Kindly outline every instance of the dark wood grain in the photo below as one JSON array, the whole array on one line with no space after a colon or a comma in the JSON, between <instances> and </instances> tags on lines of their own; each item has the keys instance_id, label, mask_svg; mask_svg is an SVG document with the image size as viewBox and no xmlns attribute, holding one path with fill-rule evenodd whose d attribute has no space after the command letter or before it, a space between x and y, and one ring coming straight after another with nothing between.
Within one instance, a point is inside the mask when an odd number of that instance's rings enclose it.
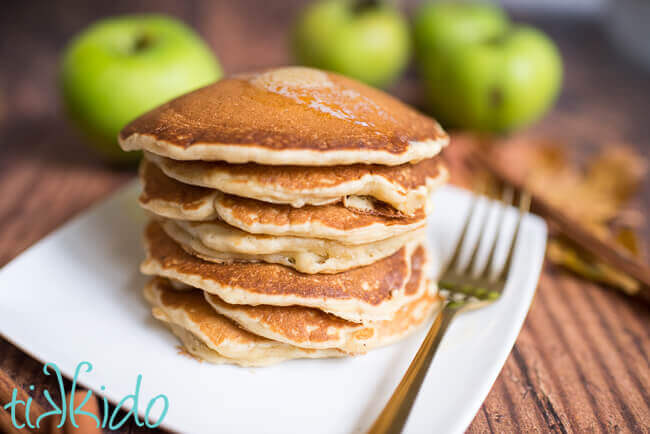
<instances>
[{"instance_id":1,"label":"dark wood grain","mask_svg":"<svg viewBox=\"0 0 650 434\"><path fill-rule=\"evenodd\" d=\"M104 166L67 124L59 104L56 77L58 57L67 39L94 19L111 14L151 11L173 14L194 25L218 53L227 72L291 62L286 46L288 26L296 12L297 1L120 1L104 2L67 1L34 3L6 1L0 15L0 166L0 266L70 218L133 178L134 172ZM647 306L636 303L614 291L585 282L547 265L540 281L538 292L522 331L501 374L467 432L475 433L502 432L648 432L650 421L650 312ZM618 55L609 44L596 19L573 17L534 17L520 14L517 18L539 25L559 43L565 63L565 88L554 111L524 134L551 136L572 145L578 155L587 155L603 143L627 142L648 156L649 152L650 75ZM0 338L0 367L24 388L34 383L38 397L44 388L55 389L42 373L42 365ZM412 71L392 91L417 106L420 93ZM646 182L640 201L645 216L650 209L650 190ZM137 427L130 425L123 432L139 432Z\"/></svg>"}]
</instances>

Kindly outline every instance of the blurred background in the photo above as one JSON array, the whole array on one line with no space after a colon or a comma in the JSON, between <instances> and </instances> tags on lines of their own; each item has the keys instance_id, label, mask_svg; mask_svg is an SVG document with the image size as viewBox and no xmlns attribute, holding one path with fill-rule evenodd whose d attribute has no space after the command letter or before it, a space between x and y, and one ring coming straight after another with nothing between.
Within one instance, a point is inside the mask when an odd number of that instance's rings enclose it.
<instances>
[{"instance_id":1,"label":"blurred background","mask_svg":"<svg viewBox=\"0 0 650 434\"><path fill-rule=\"evenodd\" d=\"M604 1L600 0L560 1L503 0L476 11L449 11L418 0L347 2L347 18L337 21L324 5L336 3L289 0L265 1L122 1L98 2L64 0L56 2L9 2L0 15L0 194L5 214L30 216L43 211L43 198L47 198L47 218L41 224L25 219L9 219L0 239L8 248L0 252L1 265L58 224L134 176L135 165L125 165L113 137L122 124L146 108L223 75L284 64L309 64L346 73L381 87L440 120L455 136L447 156L451 161L455 183L470 187L476 185L476 171L466 171L458 161L465 141L476 142L476 131L491 142L484 152L539 175L534 183L552 196L558 206L570 206L577 193L586 199L573 206L584 222L601 232L614 221L619 228L605 230L608 237L618 237L624 228L625 248L643 256L648 235L644 222L650 199L644 156L649 152L650 70L649 2L641 0ZM110 75L99 54L144 42L135 38L129 41L129 23L105 21L108 17L155 12L176 20L160 32L194 40L180 42L178 51L195 53L195 58L174 54L174 48L160 47L158 57L134 66L118 59ZM383 10L388 22L357 24L356 17L371 14ZM478 39L478 46L464 50L448 41ZM490 66L493 59L510 58L512 67ZM512 37L521 26L536 33L529 37ZM502 85L498 92L481 87L496 81ZM493 116L493 103L501 103L503 113ZM607 210L593 209L594 202L605 202ZM593 165L607 169L590 174L589 169ZM177 71L177 64L191 65L186 71ZM181 84L168 78L176 72ZM558 261L568 261L566 255L559 255Z\"/></svg>"},{"instance_id":2,"label":"blurred background","mask_svg":"<svg viewBox=\"0 0 650 434\"><path fill-rule=\"evenodd\" d=\"M535 194L547 200L616 249L647 263L648 213L650 209L650 185L646 176L650 142L650 8L648 0L505 0L478 11L440 9L418 0L390 1L386 21L364 33L353 18L378 11L379 2L360 0L346 10L346 18L336 22L337 11L318 10L320 2L289 0L188 1L154 0L72 1L74 0L4 2L0 19L0 267L57 226L135 177L136 166L125 161L112 138L131 113L187 87L195 87L222 75L279 65L307 63L355 75L438 118L453 136L446 154L455 184L484 191L495 182L492 172L466 166L465 161L470 149L514 170ZM538 347L555 363L561 379L573 369L554 356L558 328L546 337L549 307L563 303L567 297L604 290L595 303L585 298L571 308L581 313L574 324L574 310L559 310L557 323L571 328L574 338L589 325L606 339L614 335L626 350L626 365L647 366L647 307L629 302L622 294L637 294L639 283L621 271L608 266L553 231L549 246L547 266L538 297L513 354L491 396L501 396L521 358L542 364L535 355ZM156 51L155 37L129 38L133 23L111 21L103 28L88 27L109 17L144 13L162 14L178 21L151 24L179 41L177 47ZM7 343L0 340L0 360L20 381L29 382L41 366ZM602 385L589 388L603 403L616 401L609 393L612 375L606 368L607 375L580 374L585 383ZM146 53L150 48L161 59L118 61L108 68L116 49ZM499 410L489 398L482 411L499 422ZM595 311L600 322L607 311L617 319L607 326L588 320ZM549 414L545 395L528 409ZM581 284L554 281L558 272L567 272ZM646 334L635 338L630 331L645 321ZM589 361L594 352L591 348L576 359ZM614 413L608 427L624 424ZM585 420L595 423L597 417L587 411ZM480 419L469 430L482 432ZM378 57L365 57L374 49Z\"/></svg>"},{"instance_id":3,"label":"blurred background","mask_svg":"<svg viewBox=\"0 0 650 434\"><path fill-rule=\"evenodd\" d=\"M302 8L310 2L293 0L266 2L250 0L230 1L130 1L88 2L64 0L57 2L12 2L4 5L0 21L2 36L0 51L3 60L0 64L0 88L5 134L8 125L20 127L26 122L43 122L45 126L63 117L58 76L64 48L70 39L98 19L123 14L154 12L176 17L195 29L217 56L226 74L271 66L297 63L291 52L290 34ZM634 42L624 43L620 28L632 28L634 23L619 16L632 14L641 20L634 6L648 4L644 1L627 0L609 3L601 0L559 1L506 0L502 2L514 21L533 25L548 34L559 48L564 64L564 85L555 109L532 128L546 131L553 130L567 137L573 144L614 140L624 140L647 145L645 134L635 127L642 124L647 115L649 73L641 65L642 52L638 53L639 61L632 60L629 51L633 51ZM410 103L421 106L425 103L419 99L422 83L418 81L412 61L409 67L388 90ZM417 0L402 0L394 3L411 19L421 2ZM636 36L643 44L646 51L650 44L647 33ZM68 134L62 123L55 128L59 134ZM592 122L587 129L579 121L586 118Z\"/></svg>"}]
</instances>

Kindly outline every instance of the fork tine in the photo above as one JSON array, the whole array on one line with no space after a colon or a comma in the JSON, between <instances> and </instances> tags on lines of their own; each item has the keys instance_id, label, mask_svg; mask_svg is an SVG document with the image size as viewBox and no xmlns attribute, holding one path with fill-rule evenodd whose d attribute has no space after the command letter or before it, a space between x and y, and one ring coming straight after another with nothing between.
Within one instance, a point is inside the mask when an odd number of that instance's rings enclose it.
<instances>
[{"instance_id":1,"label":"fork tine","mask_svg":"<svg viewBox=\"0 0 650 434\"><path fill-rule=\"evenodd\" d=\"M470 258L467 264L462 272L467 274L471 274L475 266L478 255L480 248L484 242L484 238L483 235L485 232L490 213L488 208L481 218L479 234L479 238L474 245Z\"/></svg>"},{"instance_id":2,"label":"fork tine","mask_svg":"<svg viewBox=\"0 0 650 434\"><path fill-rule=\"evenodd\" d=\"M514 199L514 195L515 191L513 187L509 185L506 185L503 190L502 195L500 201L507 206L513 205L512 204Z\"/></svg>"},{"instance_id":3,"label":"fork tine","mask_svg":"<svg viewBox=\"0 0 650 434\"><path fill-rule=\"evenodd\" d=\"M500 201L503 206L500 207L499 217L496 229L496 233L493 240L484 269L479 278L480 279L488 280L490 276L493 267L501 229L504 223L507 209L507 207L511 205L514 197L514 188L508 185L504 187Z\"/></svg>"},{"instance_id":4,"label":"fork tine","mask_svg":"<svg viewBox=\"0 0 650 434\"><path fill-rule=\"evenodd\" d=\"M456 270L461 251L467 237L468 230L473 217L476 211L477 205L479 199L478 197L474 197L470 206L470 209L465 220L462 231L451 258L448 262L443 272L450 270Z\"/></svg>"},{"instance_id":5,"label":"fork tine","mask_svg":"<svg viewBox=\"0 0 650 434\"><path fill-rule=\"evenodd\" d=\"M515 231L510 244L506 261L498 276L498 280L505 280L506 279L512 264L512 260L514 255L514 250L518 240L521 231L520 231L523 218L529 211L531 202L531 195L525 190L521 192L519 203L519 214L516 225Z\"/></svg>"}]
</instances>

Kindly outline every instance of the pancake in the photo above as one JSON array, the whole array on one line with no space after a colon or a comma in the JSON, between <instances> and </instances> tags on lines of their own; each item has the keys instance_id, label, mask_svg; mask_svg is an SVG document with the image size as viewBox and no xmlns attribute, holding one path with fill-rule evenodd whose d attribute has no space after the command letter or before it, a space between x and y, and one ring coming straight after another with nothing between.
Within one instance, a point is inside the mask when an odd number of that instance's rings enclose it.
<instances>
[{"instance_id":1,"label":"pancake","mask_svg":"<svg viewBox=\"0 0 650 434\"><path fill-rule=\"evenodd\" d=\"M366 266L336 274L304 274L280 265L261 263L247 263L217 264L208 262L187 253L165 233L158 223L152 221L145 230L145 241L146 257L140 268L145 275L156 275L176 280L218 296L229 304L290 306L297 305L317 308L353 322L359 322L390 319L400 307L410 300L418 297L422 294L417 291L408 292L405 287L410 277L412 265L428 270L428 254L424 245L417 242L409 243L390 256Z\"/></svg>"},{"instance_id":2,"label":"pancake","mask_svg":"<svg viewBox=\"0 0 650 434\"><path fill-rule=\"evenodd\" d=\"M322 205L340 202L350 196L368 196L390 205L406 215L412 215L418 210L426 207L431 191L447 181L448 173L441 160L437 158L424 160L415 164L408 163L400 166L358 165L329 167L273 166L262 166L255 164L234 165L221 162L187 161L178 161L145 152L145 158L158 166L166 175L183 183L214 189L230 194L271 203L288 204L294 207L301 207L305 205Z\"/></svg>"},{"instance_id":3,"label":"pancake","mask_svg":"<svg viewBox=\"0 0 650 434\"><path fill-rule=\"evenodd\" d=\"M336 273L366 265L391 255L410 241L423 240L427 230L423 228L377 242L368 244L349 246L334 241L311 238L283 237L250 234L218 221L207 223L180 221L164 219L159 222L166 233L186 251L207 261L219 263L248 262L263 262L285 265L303 273Z\"/></svg>"},{"instance_id":4,"label":"pancake","mask_svg":"<svg viewBox=\"0 0 650 434\"><path fill-rule=\"evenodd\" d=\"M289 359L306 358L342 357L346 354L336 349L305 349L257 336L244 330L225 317L217 313L206 301L201 291L177 291L164 279L154 278L146 286L144 290L145 297L152 306L152 313L155 318L164 322L181 341L187 352L200 359L213 363L230 363L245 366L264 366Z\"/></svg>"},{"instance_id":5,"label":"pancake","mask_svg":"<svg viewBox=\"0 0 650 434\"><path fill-rule=\"evenodd\" d=\"M385 212L381 209L391 207L376 205L371 209L347 208L340 203L321 206L305 206L301 208L295 208L289 205L275 205L229 195L217 196L214 203L219 219L246 232L279 236L292 236L330 239L346 244L365 244L400 235L425 226L428 209L419 209L411 216L396 216L389 211Z\"/></svg>"},{"instance_id":6,"label":"pancake","mask_svg":"<svg viewBox=\"0 0 650 434\"><path fill-rule=\"evenodd\" d=\"M433 157L448 143L448 137L436 121L419 113L385 93L342 76L304 67L286 67L254 73L232 76L177 98L147 113L128 124L119 134L119 143L124 150L145 150L177 160L223 161L234 164L252 162L265 165L333 166L359 163L370 164L396 165Z\"/></svg>"},{"instance_id":7,"label":"pancake","mask_svg":"<svg viewBox=\"0 0 650 434\"><path fill-rule=\"evenodd\" d=\"M293 306L286 307L233 305L226 303L218 297L206 293L205 298L216 311L234 321L244 329L257 335L303 348L318 349L337 348L350 354L362 354L377 347L390 344L405 337L423 325L441 306L441 297L437 295L435 287L429 280L416 276L408 282L412 285L429 287L423 291L422 296L409 302L397 311L393 319L359 324L346 321L316 309Z\"/></svg>"},{"instance_id":8,"label":"pancake","mask_svg":"<svg viewBox=\"0 0 650 434\"><path fill-rule=\"evenodd\" d=\"M411 217L404 217L388 206L380 203L373 203L370 210L366 203L355 203L346 208L342 203L319 206L305 206L301 208L295 208L289 205L272 204L225 194L216 190L184 184L168 177L155 165L143 160L140 169L140 176L143 186L140 202L141 206L157 215L178 220L206 221L219 219L246 232L259 234L329 239L348 244L366 244L402 234L424 226L426 222L426 213L424 209L419 210Z\"/></svg>"},{"instance_id":9,"label":"pancake","mask_svg":"<svg viewBox=\"0 0 650 434\"><path fill-rule=\"evenodd\" d=\"M149 163L143 158L139 167L139 175L142 186L142 191L139 198L139 202L142 207L158 215L170 218L195 221L210 220L218 217L214 204L215 197L222 194L211 189L183 184L163 174L161 170L153 164Z\"/></svg>"}]
</instances>

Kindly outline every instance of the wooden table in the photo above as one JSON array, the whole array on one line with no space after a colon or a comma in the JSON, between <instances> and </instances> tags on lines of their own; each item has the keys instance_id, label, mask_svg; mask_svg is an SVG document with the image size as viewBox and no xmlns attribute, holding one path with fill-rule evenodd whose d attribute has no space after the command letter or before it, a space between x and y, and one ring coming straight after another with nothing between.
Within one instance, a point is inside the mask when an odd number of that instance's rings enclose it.
<instances>
[{"instance_id":1,"label":"wooden table","mask_svg":"<svg viewBox=\"0 0 650 434\"><path fill-rule=\"evenodd\" d=\"M154 0L99 2L70 1L42 3L12 2L4 5L0 19L0 92L4 95L0 125L0 266L67 220L107 195L134 177L134 170L115 170L101 163L67 124L59 104L56 82L57 60L66 40L91 21L106 15L138 11L160 11L178 16L194 25L216 51L228 73L264 66L290 63L286 45L288 23L295 14L295 2L240 1L236 2L180 2ZM470 427L468 432L648 432L650 425L650 309L612 291L574 278L547 264L534 303L515 346L501 374ZM554 111L527 133L543 134L564 140L583 156L601 143L625 141L647 155L650 148L650 75L615 53L596 21L590 18L517 16L542 27L559 43L566 66L565 88ZM25 387L35 383L38 397L44 387L53 388L41 373L42 365L0 338L0 366ZM417 84L411 74L392 90L407 101L417 103ZM647 182L642 199L645 215L650 209L650 192ZM132 425L125 432L138 431Z\"/></svg>"}]
</instances>

